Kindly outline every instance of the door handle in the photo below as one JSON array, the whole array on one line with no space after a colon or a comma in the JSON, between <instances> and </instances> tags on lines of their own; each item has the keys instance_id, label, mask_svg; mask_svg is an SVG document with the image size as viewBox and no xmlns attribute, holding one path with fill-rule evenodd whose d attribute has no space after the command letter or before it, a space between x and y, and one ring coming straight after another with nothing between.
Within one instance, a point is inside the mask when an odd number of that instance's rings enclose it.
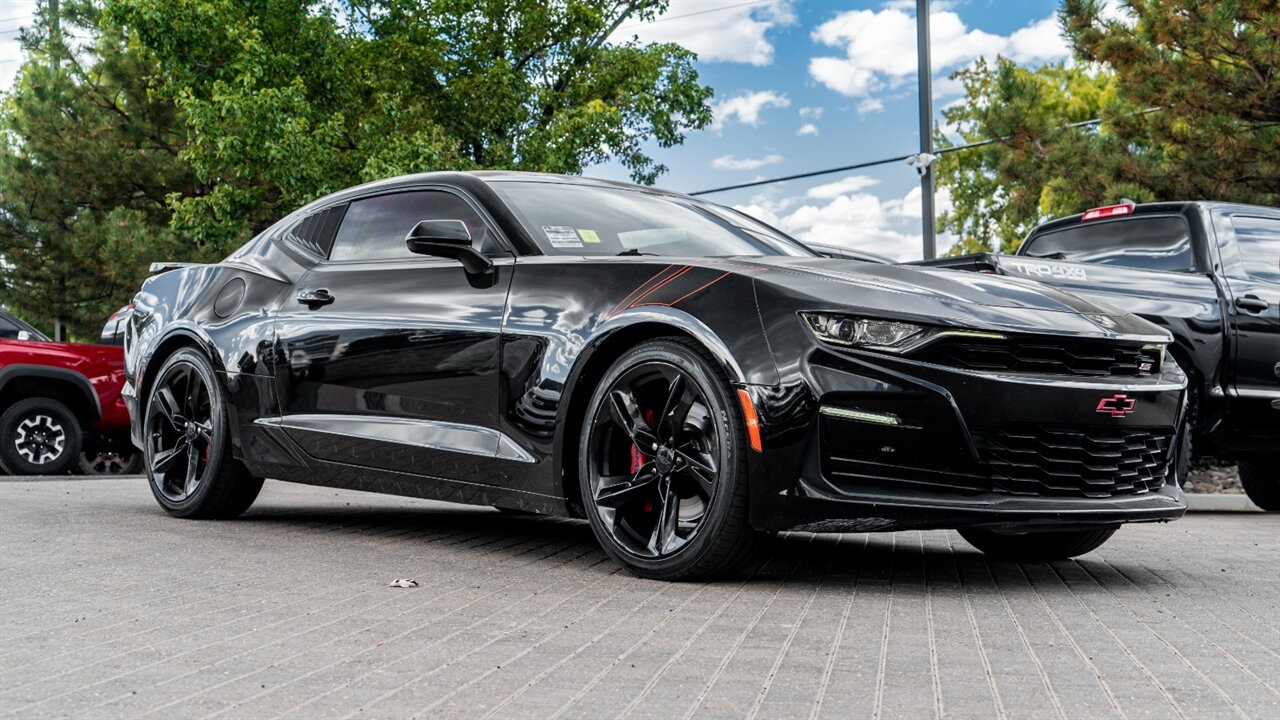
<instances>
[{"instance_id":1,"label":"door handle","mask_svg":"<svg viewBox=\"0 0 1280 720\"><path fill-rule=\"evenodd\" d=\"M296 298L298 303L306 305L312 309L330 304L336 299L325 289L317 289L300 292Z\"/></svg>"},{"instance_id":2,"label":"door handle","mask_svg":"<svg viewBox=\"0 0 1280 720\"><path fill-rule=\"evenodd\" d=\"M1245 311L1255 313L1265 312L1269 306L1267 301L1252 295L1245 295L1236 298L1235 303L1236 307Z\"/></svg>"}]
</instances>

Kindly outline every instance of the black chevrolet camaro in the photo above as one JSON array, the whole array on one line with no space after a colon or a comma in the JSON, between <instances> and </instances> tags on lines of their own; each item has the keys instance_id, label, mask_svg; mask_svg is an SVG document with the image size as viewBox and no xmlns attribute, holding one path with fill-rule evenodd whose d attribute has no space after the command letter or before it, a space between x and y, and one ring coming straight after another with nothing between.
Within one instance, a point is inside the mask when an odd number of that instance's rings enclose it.
<instances>
[{"instance_id":1,"label":"black chevrolet camaro","mask_svg":"<svg viewBox=\"0 0 1280 720\"><path fill-rule=\"evenodd\" d=\"M1165 355L1167 333L1131 315L1033 283L1009 278L821 257L790 238L734 210L681 195L576 177L493 172L420 174L368 184L328 196L294 212L218 264L162 267L140 289L126 334L127 387L135 441L145 452L152 491L164 510L179 517L233 517L248 509L266 478L586 518L609 556L641 576L674 579L725 573L745 562L763 537L780 530L836 532L952 527L985 552L1018 558L1065 558L1097 548L1124 522L1172 520L1183 514L1177 472L1186 377Z\"/></svg>"}]
</instances>

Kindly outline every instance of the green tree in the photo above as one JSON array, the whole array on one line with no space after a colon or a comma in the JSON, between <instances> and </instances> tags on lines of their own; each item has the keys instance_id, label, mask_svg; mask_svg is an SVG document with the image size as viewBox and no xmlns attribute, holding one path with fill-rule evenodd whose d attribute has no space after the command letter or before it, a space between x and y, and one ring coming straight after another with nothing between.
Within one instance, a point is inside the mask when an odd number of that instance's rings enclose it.
<instances>
[{"instance_id":1,"label":"green tree","mask_svg":"<svg viewBox=\"0 0 1280 720\"><path fill-rule=\"evenodd\" d=\"M1139 202L1181 199L1208 199L1280 205L1280 5L1271 0L1233 0L1208 4L1191 0L1131 0L1128 19L1103 19L1096 0L1066 0L1059 16L1075 51L1078 63L1027 69L1001 59L956 73L966 89L964 102L943 112L945 120L965 142L993 139L993 144L944 155L938 166L939 184L951 188L954 209L940 218L940 225L961 237L955 252L1013 251L1032 227L1047 219L1126 198ZM1094 118L1102 119L1098 125L1072 126ZM952 145L939 132L939 145Z\"/></svg>"},{"instance_id":2,"label":"green tree","mask_svg":"<svg viewBox=\"0 0 1280 720\"><path fill-rule=\"evenodd\" d=\"M192 138L180 157L192 167L205 191L171 197L176 232L205 246L234 246L303 202L352 184L396 174L439 169L505 168L571 173L616 156L638 181L649 183L665 170L644 152L647 141L666 148L682 142L685 132L709 124L711 89L699 84L691 53L676 45L609 41L624 21L648 18L665 8L666 0L375 0L343 3L340 12L302 0L111 0L108 17L128 32L136 48L157 67L156 90L180 107Z\"/></svg>"},{"instance_id":3,"label":"green tree","mask_svg":"<svg viewBox=\"0 0 1280 720\"><path fill-rule=\"evenodd\" d=\"M49 32L49 18L41 16L38 28L21 37L28 56L10 93L0 96L0 265L0 303L48 330L60 318L77 338L95 337L106 315L128 300L137 289L150 261L178 256L199 260L210 256L180 241L168 228L170 213L165 200L170 193L191 194L196 191L194 174L177 158L184 146L185 131L174 104L150 97L145 77L153 72L144 67L117 30L99 29L100 11L92 2L64 1L61 26L75 41L77 52Z\"/></svg>"}]
</instances>

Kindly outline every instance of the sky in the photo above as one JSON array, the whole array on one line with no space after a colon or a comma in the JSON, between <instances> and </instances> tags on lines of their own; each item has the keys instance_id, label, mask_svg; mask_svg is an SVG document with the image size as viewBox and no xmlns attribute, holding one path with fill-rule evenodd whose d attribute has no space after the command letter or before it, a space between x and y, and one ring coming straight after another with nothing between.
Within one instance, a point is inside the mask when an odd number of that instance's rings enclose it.
<instances>
[{"instance_id":1,"label":"sky","mask_svg":"<svg viewBox=\"0 0 1280 720\"><path fill-rule=\"evenodd\" d=\"M651 22L623 24L613 38L677 42L697 53L701 81L715 89L712 126L690 134L681 147L649 149L670 170L657 181L659 186L687 192L903 155L919 150L914 0L843 1L829 0L672 0L664 14ZM903 162L877 168L712 195L707 198L739 208L802 239L863 249L905 260L921 257L921 206L918 174ZM960 98L960 88L949 76L981 57L1005 56L1030 66L1067 59L1070 53L1056 23L1057 0L932 0L931 23L935 123L941 123L941 109ZM17 33L34 12L35 0L0 0L0 92L8 88L20 62ZM588 168L585 175L627 181L627 170L615 162ZM941 252L952 242L944 235L937 241ZM948 207L946 194L937 198L940 210Z\"/></svg>"}]
</instances>

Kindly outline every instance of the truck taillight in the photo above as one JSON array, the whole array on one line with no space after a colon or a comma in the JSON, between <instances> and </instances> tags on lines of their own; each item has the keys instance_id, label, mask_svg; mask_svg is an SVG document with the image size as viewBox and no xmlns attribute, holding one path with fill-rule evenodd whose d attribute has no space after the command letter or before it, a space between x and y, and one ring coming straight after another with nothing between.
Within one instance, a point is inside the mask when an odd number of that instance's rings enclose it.
<instances>
[{"instance_id":1,"label":"truck taillight","mask_svg":"<svg viewBox=\"0 0 1280 720\"><path fill-rule=\"evenodd\" d=\"M1131 202L1125 202L1120 204L1090 209L1083 214L1082 221L1086 221L1111 217L1131 214L1135 208L1135 204Z\"/></svg>"}]
</instances>

